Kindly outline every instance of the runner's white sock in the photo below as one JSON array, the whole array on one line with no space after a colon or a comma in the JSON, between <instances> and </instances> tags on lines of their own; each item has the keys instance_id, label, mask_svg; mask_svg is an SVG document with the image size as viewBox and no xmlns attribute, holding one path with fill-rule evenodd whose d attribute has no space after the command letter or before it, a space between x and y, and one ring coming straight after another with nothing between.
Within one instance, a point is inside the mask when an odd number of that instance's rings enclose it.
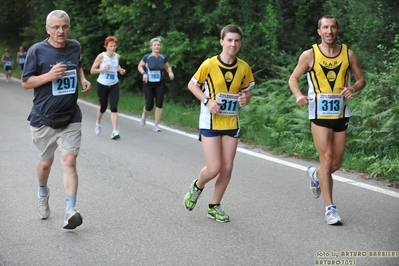
<instances>
[{"instance_id":1,"label":"runner's white sock","mask_svg":"<svg viewBox=\"0 0 399 266\"><path fill-rule=\"evenodd\" d=\"M76 196L72 195L66 195L66 212L67 212L72 209L75 208L76 204Z\"/></svg>"},{"instance_id":2,"label":"runner's white sock","mask_svg":"<svg viewBox=\"0 0 399 266\"><path fill-rule=\"evenodd\" d=\"M317 183L315 184L319 184L319 181L316 174L317 170L318 169L316 169L313 174L313 180Z\"/></svg>"},{"instance_id":3,"label":"runner's white sock","mask_svg":"<svg viewBox=\"0 0 399 266\"><path fill-rule=\"evenodd\" d=\"M328 205L330 206L326 206L325 209L326 212L332 208L335 208L336 210L336 206L334 205Z\"/></svg>"},{"instance_id":4,"label":"runner's white sock","mask_svg":"<svg viewBox=\"0 0 399 266\"><path fill-rule=\"evenodd\" d=\"M39 196L47 196L48 194L47 183L43 184L39 184L38 188L38 192Z\"/></svg>"}]
</instances>

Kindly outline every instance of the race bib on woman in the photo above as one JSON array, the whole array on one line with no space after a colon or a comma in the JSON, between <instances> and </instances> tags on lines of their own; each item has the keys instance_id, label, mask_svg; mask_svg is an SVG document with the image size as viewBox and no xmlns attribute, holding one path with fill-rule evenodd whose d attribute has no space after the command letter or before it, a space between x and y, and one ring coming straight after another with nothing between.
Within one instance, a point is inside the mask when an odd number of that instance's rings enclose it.
<instances>
[{"instance_id":1,"label":"race bib on woman","mask_svg":"<svg viewBox=\"0 0 399 266\"><path fill-rule=\"evenodd\" d=\"M220 109L218 113L220 115L224 115L233 116L238 114L238 94L220 93L218 93L215 100L223 102L223 105L220 106Z\"/></svg>"},{"instance_id":2,"label":"race bib on woman","mask_svg":"<svg viewBox=\"0 0 399 266\"><path fill-rule=\"evenodd\" d=\"M160 82L161 78L161 71L157 70L159 71L149 71L148 75L150 83L151 82Z\"/></svg>"},{"instance_id":3,"label":"race bib on woman","mask_svg":"<svg viewBox=\"0 0 399 266\"><path fill-rule=\"evenodd\" d=\"M116 80L116 76L117 76L116 72L109 71L105 71L105 78L106 80L110 80L112 81Z\"/></svg>"}]
</instances>

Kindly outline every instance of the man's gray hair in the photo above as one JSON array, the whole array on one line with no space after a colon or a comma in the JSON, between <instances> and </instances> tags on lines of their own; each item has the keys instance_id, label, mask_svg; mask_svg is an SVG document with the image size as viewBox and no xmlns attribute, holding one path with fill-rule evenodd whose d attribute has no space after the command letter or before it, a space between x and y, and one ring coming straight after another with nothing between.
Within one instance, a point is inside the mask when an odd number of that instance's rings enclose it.
<instances>
[{"instance_id":1,"label":"man's gray hair","mask_svg":"<svg viewBox=\"0 0 399 266\"><path fill-rule=\"evenodd\" d=\"M65 16L67 18L68 22L69 25L70 23L70 19L68 15L65 11L61 10L53 10L55 11L51 11L48 15L46 19L46 25L49 25L50 23L51 17L53 16L57 16L55 17L61 18Z\"/></svg>"}]
</instances>

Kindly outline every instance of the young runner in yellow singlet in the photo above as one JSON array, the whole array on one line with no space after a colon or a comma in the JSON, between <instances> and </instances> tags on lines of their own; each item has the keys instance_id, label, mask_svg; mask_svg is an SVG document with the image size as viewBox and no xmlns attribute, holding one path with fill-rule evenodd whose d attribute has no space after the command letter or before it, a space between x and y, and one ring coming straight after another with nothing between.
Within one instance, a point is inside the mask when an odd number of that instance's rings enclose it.
<instances>
[{"instance_id":1,"label":"young runner in yellow singlet","mask_svg":"<svg viewBox=\"0 0 399 266\"><path fill-rule=\"evenodd\" d=\"M242 31L237 25L228 25L221 30L220 44L223 48L222 53L204 61L188 84L189 90L202 102L199 125L199 138L202 142L206 163L200 172L199 177L192 182L189 192L185 195L184 202L186 208L191 211L195 207L197 200L205 186L211 180L216 178L214 191L208 209L208 217L219 222L229 222L229 216L221 209L220 204L223 196L231 178L233 163L237 147L240 128L238 113L238 106L245 106L252 95L251 88L255 83L251 69L247 63L236 57L242 42Z\"/></svg>"}]
</instances>

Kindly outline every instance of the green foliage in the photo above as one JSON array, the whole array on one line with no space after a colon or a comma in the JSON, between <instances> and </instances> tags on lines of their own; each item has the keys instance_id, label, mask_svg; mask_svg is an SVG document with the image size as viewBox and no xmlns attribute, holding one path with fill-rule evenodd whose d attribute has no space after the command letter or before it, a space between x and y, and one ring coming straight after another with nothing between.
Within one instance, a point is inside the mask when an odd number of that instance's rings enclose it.
<instances>
[{"instance_id":1,"label":"green foliage","mask_svg":"<svg viewBox=\"0 0 399 266\"><path fill-rule=\"evenodd\" d=\"M379 46L381 50L385 53L387 59L383 61L386 72L381 73L373 78L367 87L361 93L354 105L353 112L354 114L349 133L357 136L348 142L347 147L350 152L362 151L363 156L358 158L358 161L363 160L364 169L368 172L375 176L382 176L394 180L398 180L399 168L398 164L399 142L399 108L397 104L399 97L399 93L397 89L399 82L398 76L399 62L399 35L396 35L393 43L394 47L389 51L383 46Z\"/></svg>"},{"instance_id":2,"label":"green foliage","mask_svg":"<svg viewBox=\"0 0 399 266\"><path fill-rule=\"evenodd\" d=\"M28 24L31 18L30 5L29 5L31 1L27 0L22 0L18 1L12 0L1 0L0 17L0 39L2 42L7 41L6 46L19 46L23 42L23 38L20 34L23 26Z\"/></svg>"},{"instance_id":3,"label":"green foliage","mask_svg":"<svg viewBox=\"0 0 399 266\"><path fill-rule=\"evenodd\" d=\"M42 41L48 37L45 28L47 15L56 8L52 0L32 0L28 1L27 8L29 10L28 14L30 15L30 21L25 25L21 29L21 36L24 38L23 45L27 50L34 43Z\"/></svg>"}]
</instances>

